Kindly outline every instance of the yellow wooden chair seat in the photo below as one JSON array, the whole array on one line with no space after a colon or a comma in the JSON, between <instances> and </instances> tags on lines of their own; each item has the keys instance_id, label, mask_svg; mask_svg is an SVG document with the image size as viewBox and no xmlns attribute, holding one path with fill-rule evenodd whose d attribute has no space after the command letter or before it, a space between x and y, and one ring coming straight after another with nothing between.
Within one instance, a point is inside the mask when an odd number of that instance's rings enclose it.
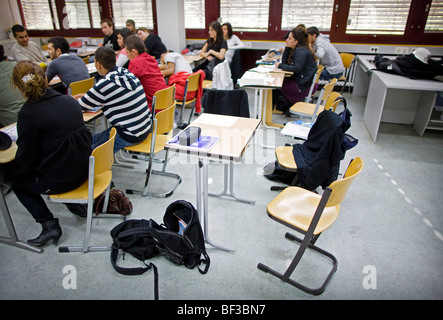
<instances>
[{"instance_id":1,"label":"yellow wooden chair seat","mask_svg":"<svg viewBox=\"0 0 443 320\"><path fill-rule=\"evenodd\" d=\"M270 215L277 219L281 220L288 224L293 226L306 232L309 227L313 217L321 199L321 195L312 192L299 187L287 187L268 204L267 209ZM332 225L338 217L340 208L339 203L337 206L327 207L324 210L314 232L314 235L321 233Z\"/></svg>"},{"instance_id":2,"label":"yellow wooden chair seat","mask_svg":"<svg viewBox=\"0 0 443 320\"><path fill-rule=\"evenodd\" d=\"M280 165L289 171L297 171L297 165L296 165L292 150L293 150L293 146L278 146L275 151L278 163Z\"/></svg>"},{"instance_id":3,"label":"yellow wooden chair seat","mask_svg":"<svg viewBox=\"0 0 443 320\"><path fill-rule=\"evenodd\" d=\"M125 147L125 150L132 152L142 153L146 153L146 150L151 150L151 148L152 134L150 134L144 141L138 144L133 146ZM170 140L168 135L156 135L154 150L154 154L158 153L163 150L166 143Z\"/></svg>"},{"instance_id":4,"label":"yellow wooden chair seat","mask_svg":"<svg viewBox=\"0 0 443 320\"><path fill-rule=\"evenodd\" d=\"M88 200L88 179L82 185L75 189L67 192L53 195L50 196L52 200L56 200L60 199L69 200L77 199L82 200ZM94 200L105 191L109 185L109 184L112 179L112 171L111 170L95 175L94 180L94 190L93 194Z\"/></svg>"}]
</instances>

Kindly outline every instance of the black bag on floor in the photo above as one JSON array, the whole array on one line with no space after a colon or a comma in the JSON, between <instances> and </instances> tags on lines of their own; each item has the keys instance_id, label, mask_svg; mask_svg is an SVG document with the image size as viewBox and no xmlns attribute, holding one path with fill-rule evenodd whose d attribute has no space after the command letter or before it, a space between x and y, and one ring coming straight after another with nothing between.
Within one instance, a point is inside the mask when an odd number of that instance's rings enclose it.
<instances>
[{"instance_id":1,"label":"black bag on floor","mask_svg":"<svg viewBox=\"0 0 443 320\"><path fill-rule=\"evenodd\" d=\"M210 259L206 252L203 232L199 221L197 211L190 202L179 200L172 203L167 207L163 220L164 224L158 225L155 221L151 220L151 233L160 254L170 261L180 265L184 265L188 268L192 269L197 266L200 273L204 274L208 271L210 264ZM199 268L201 264L205 265L204 269Z\"/></svg>"}]
</instances>

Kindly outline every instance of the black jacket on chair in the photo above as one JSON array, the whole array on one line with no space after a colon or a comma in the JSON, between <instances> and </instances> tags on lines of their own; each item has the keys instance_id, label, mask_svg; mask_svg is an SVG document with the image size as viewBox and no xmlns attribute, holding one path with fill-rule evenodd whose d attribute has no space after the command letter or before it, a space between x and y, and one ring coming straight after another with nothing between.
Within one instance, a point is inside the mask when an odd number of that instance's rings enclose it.
<instances>
[{"instance_id":1,"label":"black jacket on chair","mask_svg":"<svg viewBox=\"0 0 443 320\"><path fill-rule=\"evenodd\" d=\"M323 189L337 179L339 170L340 161L343 160L346 152L343 142L344 134L348 126L339 115L331 111L322 111L310 131L307 140L302 144L293 144L293 151L294 158L297 165L298 181L299 185L304 188L310 190L314 190L321 185Z\"/></svg>"},{"instance_id":2,"label":"black jacket on chair","mask_svg":"<svg viewBox=\"0 0 443 320\"><path fill-rule=\"evenodd\" d=\"M236 90L210 90L206 91L203 97L202 105L205 113L209 113L234 116L247 117L249 118L249 105L248 98L247 94L245 90L238 89Z\"/></svg>"}]
</instances>

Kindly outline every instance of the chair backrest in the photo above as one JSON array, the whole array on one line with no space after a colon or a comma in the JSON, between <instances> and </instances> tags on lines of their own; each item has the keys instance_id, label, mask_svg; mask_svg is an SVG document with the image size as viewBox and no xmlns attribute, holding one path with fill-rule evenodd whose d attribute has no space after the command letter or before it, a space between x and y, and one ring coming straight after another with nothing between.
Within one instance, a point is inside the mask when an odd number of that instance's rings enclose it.
<instances>
[{"instance_id":1,"label":"chair backrest","mask_svg":"<svg viewBox=\"0 0 443 320\"><path fill-rule=\"evenodd\" d=\"M95 175L111 170L114 160L114 144L117 130L113 127L110 132L109 140L94 149L91 156L95 157Z\"/></svg>"},{"instance_id":2,"label":"chair backrest","mask_svg":"<svg viewBox=\"0 0 443 320\"><path fill-rule=\"evenodd\" d=\"M336 92L332 92L326 102L325 106L325 110L332 110L334 113L336 109L341 100L342 96L340 93Z\"/></svg>"},{"instance_id":3,"label":"chair backrest","mask_svg":"<svg viewBox=\"0 0 443 320\"><path fill-rule=\"evenodd\" d=\"M340 56L342 60L343 64L346 69L348 69L350 68L353 61L355 57L355 55L348 53L340 53Z\"/></svg>"},{"instance_id":4,"label":"chair backrest","mask_svg":"<svg viewBox=\"0 0 443 320\"><path fill-rule=\"evenodd\" d=\"M172 105L167 108L162 110L156 114L155 119L157 119L157 128L156 133L159 134L165 134L169 132L173 129L175 112L176 102L174 101L173 105Z\"/></svg>"},{"instance_id":5,"label":"chair backrest","mask_svg":"<svg viewBox=\"0 0 443 320\"><path fill-rule=\"evenodd\" d=\"M91 77L91 78L75 82L72 82L69 87L69 93L70 95L74 95L82 93L86 93L88 90L94 86L94 77Z\"/></svg>"},{"instance_id":6,"label":"chair backrest","mask_svg":"<svg viewBox=\"0 0 443 320\"><path fill-rule=\"evenodd\" d=\"M308 94L305 99L305 102L309 102L310 99L313 94L314 88L316 84L318 84L319 79L322 72L324 68L324 66L319 64L320 65L317 65L318 70L317 71L313 78L313 80Z\"/></svg>"},{"instance_id":7,"label":"chair backrest","mask_svg":"<svg viewBox=\"0 0 443 320\"><path fill-rule=\"evenodd\" d=\"M171 106L175 103L175 92L176 88L175 83L174 85L164 89L155 92L154 97L155 95L155 112L158 112Z\"/></svg>"},{"instance_id":8,"label":"chair backrest","mask_svg":"<svg viewBox=\"0 0 443 320\"><path fill-rule=\"evenodd\" d=\"M350 186L358 174L362 171L363 167L363 163L362 158L358 157L353 159L347 169L345 174L343 178L335 181L330 184L329 188L331 188L332 192L329 198L326 206L335 206L341 203L344 199Z\"/></svg>"},{"instance_id":9,"label":"chair backrest","mask_svg":"<svg viewBox=\"0 0 443 320\"><path fill-rule=\"evenodd\" d=\"M324 106L326 102L329 97L333 91L335 86L337 82L337 79L335 78L333 79L332 79L330 83L326 84L323 88L324 92L322 97L319 97L319 100L323 102L322 103Z\"/></svg>"},{"instance_id":10,"label":"chair backrest","mask_svg":"<svg viewBox=\"0 0 443 320\"><path fill-rule=\"evenodd\" d=\"M198 90L199 89L200 79L200 73L196 72L188 76L187 81L187 93L194 92Z\"/></svg>"},{"instance_id":11,"label":"chair backrest","mask_svg":"<svg viewBox=\"0 0 443 320\"><path fill-rule=\"evenodd\" d=\"M85 56L87 57L83 57L82 59L85 64L89 64L89 56Z\"/></svg>"}]
</instances>

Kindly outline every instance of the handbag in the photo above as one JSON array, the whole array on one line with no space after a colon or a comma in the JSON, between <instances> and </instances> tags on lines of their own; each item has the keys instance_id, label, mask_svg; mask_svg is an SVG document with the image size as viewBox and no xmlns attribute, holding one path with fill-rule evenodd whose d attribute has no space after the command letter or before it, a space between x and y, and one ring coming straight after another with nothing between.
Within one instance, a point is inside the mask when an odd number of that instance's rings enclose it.
<instances>
[{"instance_id":1,"label":"handbag","mask_svg":"<svg viewBox=\"0 0 443 320\"><path fill-rule=\"evenodd\" d=\"M95 200L93 210L97 217L100 213L115 214L119 214L125 216L129 215L132 212L133 208L132 204L128 197L124 194L122 190L118 189L111 189L109 197L108 205L107 210L103 213L103 206L105 197L105 193L103 193Z\"/></svg>"}]
</instances>

